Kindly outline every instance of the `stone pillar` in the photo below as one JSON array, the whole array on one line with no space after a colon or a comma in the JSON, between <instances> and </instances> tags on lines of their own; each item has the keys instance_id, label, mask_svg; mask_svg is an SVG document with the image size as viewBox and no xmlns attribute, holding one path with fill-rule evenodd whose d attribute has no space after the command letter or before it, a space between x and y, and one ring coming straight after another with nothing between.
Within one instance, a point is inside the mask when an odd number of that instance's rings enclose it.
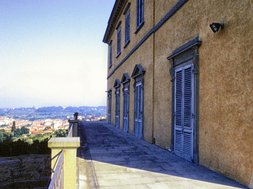
<instances>
[{"instance_id":1,"label":"stone pillar","mask_svg":"<svg viewBox=\"0 0 253 189\"><path fill-rule=\"evenodd\" d=\"M59 137L55 138L51 138L48 143L48 147L52 149L52 153L51 157L53 157L62 150L63 150L63 169L64 189L71 189L76 188L76 158L77 160L76 153L77 149L80 145L80 138L78 137ZM51 162L51 167L52 167L57 159L57 158ZM55 174L57 174L56 171Z\"/></svg>"}]
</instances>

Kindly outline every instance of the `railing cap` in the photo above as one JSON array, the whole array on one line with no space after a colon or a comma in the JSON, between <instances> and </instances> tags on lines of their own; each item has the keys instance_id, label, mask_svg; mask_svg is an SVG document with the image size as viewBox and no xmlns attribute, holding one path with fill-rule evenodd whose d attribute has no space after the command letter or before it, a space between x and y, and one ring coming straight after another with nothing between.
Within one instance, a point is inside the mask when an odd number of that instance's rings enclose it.
<instances>
[{"instance_id":1,"label":"railing cap","mask_svg":"<svg viewBox=\"0 0 253 189\"><path fill-rule=\"evenodd\" d=\"M78 120L68 120L69 123L78 123L80 121Z\"/></svg>"},{"instance_id":2,"label":"railing cap","mask_svg":"<svg viewBox=\"0 0 253 189\"><path fill-rule=\"evenodd\" d=\"M80 137L54 137L56 138L51 138L48 142L48 147L51 148L62 148L60 149L67 148L76 148L80 147Z\"/></svg>"}]
</instances>

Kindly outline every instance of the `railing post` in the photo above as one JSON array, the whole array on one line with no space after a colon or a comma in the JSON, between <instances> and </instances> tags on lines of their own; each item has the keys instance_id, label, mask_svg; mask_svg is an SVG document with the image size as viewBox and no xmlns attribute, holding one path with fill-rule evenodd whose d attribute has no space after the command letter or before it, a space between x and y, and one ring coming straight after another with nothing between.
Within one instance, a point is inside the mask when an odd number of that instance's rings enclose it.
<instances>
[{"instance_id":1,"label":"railing post","mask_svg":"<svg viewBox=\"0 0 253 189\"><path fill-rule=\"evenodd\" d=\"M73 137L77 137L78 135L78 129L79 121L77 120L68 120L70 126L71 124L72 126L72 135Z\"/></svg>"},{"instance_id":2,"label":"railing post","mask_svg":"<svg viewBox=\"0 0 253 189\"><path fill-rule=\"evenodd\" d=\"M58 137L54 138L51 138L48 143L48 147L52 149L52 157L53 157L62 150L63 150L63 181L64 179L63 185L64 183L63 188L66 189L75 189L76 187L76 153L77 149L80 145L80 138L78 137ZM57 160L53 161L51 167L54 166L54 163Z\"/></svg>"}]
</instances>

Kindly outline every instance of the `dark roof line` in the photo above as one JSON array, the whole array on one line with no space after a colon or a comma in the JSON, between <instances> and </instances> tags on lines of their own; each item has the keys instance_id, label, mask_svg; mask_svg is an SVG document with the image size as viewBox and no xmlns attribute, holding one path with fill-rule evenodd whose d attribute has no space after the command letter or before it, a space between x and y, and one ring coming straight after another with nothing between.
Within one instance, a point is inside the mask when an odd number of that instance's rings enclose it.
<instances>
[{"instance_id":1,"label":"dark roof line","mask_svg":"<svg viewBox=\"0 0 253 189\"><path fill-rule=\"evenodd\" d=\"M109 38L115 25L120 13L122 10L124 6L127 1L128 0L116 0L111 13L107 26L103 39L103 42L108 44L109 42Z\"/></svg>"}]
</instances>

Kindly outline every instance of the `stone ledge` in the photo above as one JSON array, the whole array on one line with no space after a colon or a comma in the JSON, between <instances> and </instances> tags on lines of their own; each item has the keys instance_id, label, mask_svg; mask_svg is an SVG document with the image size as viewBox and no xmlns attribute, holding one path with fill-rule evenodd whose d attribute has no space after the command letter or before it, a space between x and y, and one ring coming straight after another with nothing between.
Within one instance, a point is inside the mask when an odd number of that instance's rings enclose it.
<instances>
[{"instance_id":1,"label":"stone ledge","mask_svg":"<svg viewBox=\"0 0 253 189\"><path fill-rule=\"evenodd\" d=\"M80 137L54 137L56 138L51 138L48 142L48 147L51 148L76 148L80 147Z\"/></svg>"}]
</instances>

